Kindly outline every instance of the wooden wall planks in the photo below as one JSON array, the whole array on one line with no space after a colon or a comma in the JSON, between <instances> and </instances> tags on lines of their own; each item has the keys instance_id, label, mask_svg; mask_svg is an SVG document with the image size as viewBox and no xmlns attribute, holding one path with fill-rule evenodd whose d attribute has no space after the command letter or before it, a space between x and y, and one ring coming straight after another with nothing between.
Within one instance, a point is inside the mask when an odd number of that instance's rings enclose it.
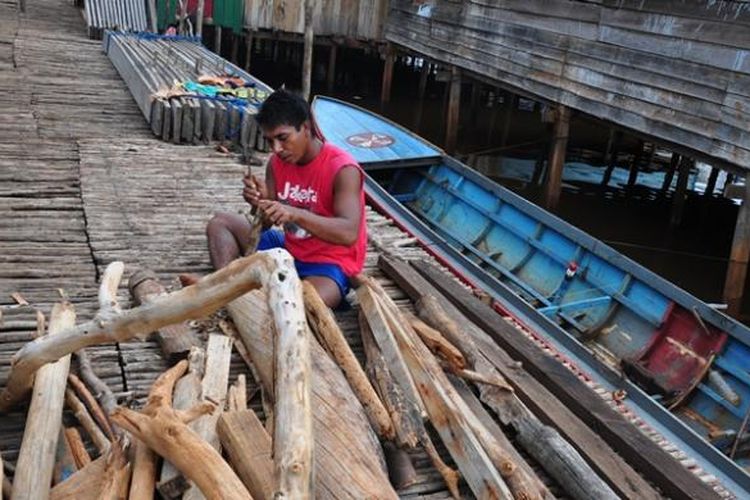
<instances>
[{"instance_id":1,"label":"wooden wall planks","mask_svg":"<svg viewBox=\"0 0 750 500\"><path fill-rule=\"evenodd\" d=\"M601 0L597 2L567 1L473 0L466 2L436 0L418 5L408 0L392 0L385 30L386 39L445 63L453 64L504 83L515 90L551 103L559 103L690 150L718 164L750 168L750 134L746 131L750 118L750 6L733 2L670 2Z\"/></svg>"}]
</instances>

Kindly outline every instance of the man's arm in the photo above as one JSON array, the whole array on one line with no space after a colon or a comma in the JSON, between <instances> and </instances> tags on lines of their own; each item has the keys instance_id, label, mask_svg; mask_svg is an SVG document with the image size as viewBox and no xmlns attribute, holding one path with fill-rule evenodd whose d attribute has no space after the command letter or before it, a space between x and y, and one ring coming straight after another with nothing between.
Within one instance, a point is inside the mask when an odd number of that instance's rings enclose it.
<instances>
[{"instance_id":1,"label":"man's arm","mask_svg":"<svg viewBox=\"0 0 750 500\"><path fill-rule=\"evenodd\" d=\"M327 217L315 214L309 211L284 205L278 202L270 201L260 202L260 206L264 210L266 215L274 224L295 223L317 237L328 242L341 245L351 245L355 243L359 234L361 213L364 208L359 201L362 187L362 174L356 166L348 165L341 168L335 177L334 186L334 217Z\"/></svg>"}]
</instances>

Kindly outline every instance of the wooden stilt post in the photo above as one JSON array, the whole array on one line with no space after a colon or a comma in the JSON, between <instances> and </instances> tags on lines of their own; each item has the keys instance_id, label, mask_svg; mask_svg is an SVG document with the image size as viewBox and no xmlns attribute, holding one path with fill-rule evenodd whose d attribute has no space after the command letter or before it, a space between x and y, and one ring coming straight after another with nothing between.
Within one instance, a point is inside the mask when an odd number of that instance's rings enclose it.
<instances>
[{"instance_id":1,"label":"wooden stilt post","mask_svg":"<svg viewBox=\"0 0 750 500\"><path fill-rule=\"evenodd\" d=\"M390 101L392 81L395 58L395 51L392 45L388 42L385 52L385 62L382 76L381 95L381 106L382 106Z\"/></svg>"},{"instance_id":2,"label":"wooden stilt post","mask_svg":"<svg viewBox=\"0 0 750 500\"><path fill-rule=\"evenodd\" d=\"M215 24L214 41L214 51L217 55L221 55L222 28L221 26Z\"/></svg>"},{"instance_id":3,"label":"wooden stilt post","mask_svg":"<svg viewBox=\"0 0 750 500\"><path fill-rule=\"evenodd\" d=\"M304 41L303 67L302 82L302 95L305 100L309 100L311 89L311 80L314 38L313 26L314 0L305 0L304 9L304 20L305 24Z\"/></svg>"},{"instance_id":4,"label":"wooden stilt post","mask_svg":"<svg viewBox=\"0 0 750 500\"><path fill-rule=\"evenodd\" d=\"M547 180L545 185L544 196L544 206L549 210L555 209L558 203L561 190L562 175L569 134L570 114L570 109L566 106L562 105L558 105L555 119L553 140L549 160Z\"/></svg>"},{"instance_id":5,"label":"wooden stilt post","mask_svg":"<svg viewBox=\"0 0 750 500\"><path fill-rule=\"evenodd\" d=\"M231 62L237 64L238 62L239 41L239 37L236 33L232 33L232 43L230 59Z\"/></svg>"},{"instance_id":6,"label":"wooden stilt post","mask_svg":"<svg viewBox=\"0 0 750 500\"><path fill-rule=\"evenodd\" d=\"M326 87L328 93L331 94L334 88L336 76L336 69L337 47L338 46L333 42L329 50L329 57L327 70Z\"/></svg>"},{"instance_id":7,"label":"wooden stilt post","mask_svg":"<svg viewBox=\"0 0 750 500\"><path fill-rule=\"evenodd\" d=\"M423 58L418 88L417 103L417 107L415 115L413 129L417 132L419 132L424 106L424 100L430 69L430 62L425 58Z\"/></svg>"},{"instance_id":8,"label":"wooden stilt post","mask_svg":"<svg viewBox=\"0 0 750 500\"><path fill-rule=\"evenodd\" d=\"M500 93L500 89L496 88L493 91L494 96L494 100L491 104L490 120L489 124L487 128L487 132L486 143L488 147L492 144L492 139L495 135L495 131L497 123L498 114L498 110L496 109L497 97Z\"/></svg>"},{"instance_id":9,"label":"wooden stilt post","mask_svg":"<svg viewBox=\"0 0 750 500\"><path fill-rule=\"evenodd\" d=\"M153 33L157 33L158 31L157 21L156 0L148 0L149 18L150 24L150 29Z\"/></svg>"},{"instance_id":10,"label":"wooden stilt post","mask_svg":"<svg viewBox=\"0 0 750 500\"><path fill-rule=\"evenodd\" d=\"M606 167L601 183L602 186L607 186L611 178L612 173L615 167L619 146L619 144L622 138L622 131L617 131L612 127L610 130L604 157L604 164Z\"/></svg>"},{"instance_id":11,"label":"wooden stilt post","mask_svg":"<svg viewBox=\"0 0 750 500\"><path fill-rule=\"evenodd\" d=\"M713 167L709 176L704 193L704 196L708 197L712 196L715 189L719 173L720 173L720 169Z\"/></svg>"},{"instance_id":12,"label":"wooden stilt post","mask_svg":"<svg viewBox=\"0 0 750 500\"><path fill-rule=\"evenodd\" d=\"M472 89L470 101L470 108L471 116L475 118L470 122L470 130L473 136L473 132L478 129L479 125L479 101L481 96L482 84L476 80L472 82Z\"/></svg>"},{"instance_id":13,"label":"wooden stilt post","mask_svg":"<svg viewBox=\"0 0 750 500\"><path fill-rule=\"evenodd\" d=\"M254 32L251 30L247 32L245 43L246 41L246 49L244 63L244 69L249 72L252 58L253 42Z\"/></svg>"},{"instance_id":14,"label":"wooden stilt post","mask_svg":"<svg viewBox=\"0 0 750 500\"><path fill-rule=\"evenodd\" d=\"M668 170L665 175L662 185L661 190L661 196L666 196L671 186L674 176L676 170L680 163L681 157L679 154L673 152Z\"/></svg>"},{"instance_id":15,"label":"wooden stilt post","mask_svg":"<svg viewBox=\"0 0 750 500\"><path fill-rule=\"evenodd\" d=\"M728 307L727 314L737 317L740 313L750 254L750 176L746 175L744 200L739 209L735 229L723 294L724 300Z\"/></svg>"},{"instance_id":16,"label":"wooden stilt post","mask_svg":"<svg viewBox=\"0 0 750 500\"><path fill-rule=\"evenodd\" d=\"M459 68L453 66L451 70L451 76L449 86L449 93L447 105L446 124L446 134L445 145L446 151L450 154L455 152L458 134L459 114L461 91L461 73Z\"/></svg>"},{"instance_id":17,"label":"wooden stilt post","mask_svg":"<svg viewBox=\"0 0 750 500\"><path fill-rule=\"evenodd\" d=\"M205 0L198 0L196 15L196 37L202 38L203 31L203 27L205 4ZM152 1L156 0L149 0Z\"/></svg>"},{"instance_id":18,"label":"wooden stilt post","mask_svg":"<svg viewBox=\"0 0 750 500\"><path fill-rule=\"evenodd\" d=\"M679 225L682 218L684 205L686 194L690 168L693 163L691 159L684 157L681 162L679 169L677 185L673 199L670 217L670 227L673 228Z\"/></svg>"},{"instance_id":19,"label":"wooden stilt post","mask_svg":"<svg viewBox=\"0 0 750 500\"><path fill-rule=\"evenodd\" d=\"M636 185L640 164L642 160L644 152L645 144L644 140L638 140L638 150L633 158L632 162L630 166L629 175L627 183L627 189L630 190Z\"/></svg>"},{"instance_id":20,"label":"wooden stilt post","mask_svg":"<svg viewBox=\"0 0 750 500\"><path fill-rule=\"evenodd\" d=\"M504 104L505 106L503 118L503 126L501 134L500 146L503 147L507 144L510 129L512 114L516 106L517 100L517 95L511 93L507 93Z\"/></svg>"}]
</instances>

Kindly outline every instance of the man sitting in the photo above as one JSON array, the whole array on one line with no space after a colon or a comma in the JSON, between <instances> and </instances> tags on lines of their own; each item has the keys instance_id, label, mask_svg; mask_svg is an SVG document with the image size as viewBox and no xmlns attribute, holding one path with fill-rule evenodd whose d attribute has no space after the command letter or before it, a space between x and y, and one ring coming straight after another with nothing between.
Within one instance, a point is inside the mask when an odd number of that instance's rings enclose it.
<instances>
[{"instance_id":1,"label":"man sitting","mask_svg":"<svg viewBox=\"0 0 750 500\"><path fill-rule=\"evenodd\" d=\"M265 184L253 176L245 176L243 198L261 211L267 224L280 225L284 231L268 229L262 233L258 250L283 247L293 256L299 277L312 284L329 307L336 308L349 291L349 279L362 271L367 245L363 175L360 167L350 154L318 138L312 126L310 107L303 99L285 90L278 90L267 98L257 116L257 121L272 152L266 169ZM211 262L217 270L245 253L251 233L251 224L239 214L219 213L212 218L207 227L207 232Z\"/></svg>"}]
</instances>

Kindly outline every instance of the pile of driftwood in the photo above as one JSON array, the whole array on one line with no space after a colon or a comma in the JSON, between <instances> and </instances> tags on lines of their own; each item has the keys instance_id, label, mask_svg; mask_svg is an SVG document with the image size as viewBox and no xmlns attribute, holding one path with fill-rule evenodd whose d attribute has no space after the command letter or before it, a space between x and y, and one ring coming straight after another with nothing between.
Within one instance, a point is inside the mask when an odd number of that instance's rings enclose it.
<instances>
[{"instance_id":1,"label":"pile of driftwood","mask_svg":"<svg viewBox=\"0 0 750 500\"><path fill-rule=\"evenodd\" d=\"M84 0L88 37L94 39L100 39L105 29L112 29L120 31L142 32L147 30L150 24L145 0Z\"/></svg>"},{"instance_id":2,"label":"pile of driftwood","mask_svg":"<svg viewBox=\"0 0 750 500\"><path fill-rule=\"evenodd\" d=\"M399 307L377 281L363 276L357 293L365 358L364 369L351 350L334 317L311 286L298 280L290 255L281 249L246 257L184 289L166 295L152 276L136 273L129 284L139 306L122 312L114 298L124 266L118 262L106 268L100 290L100 311L93 321L76 325L72 305L59 303L52 312L49 333L24 346L15 356L7 384L0 396L0 410L6 410L34 390L13 485L13 498L146 498L152 498L157 490L166 498L338 498L397 498L396 490L417 480L405 451L421 445L456 499L466 487L478 498L543 499L553 496L479 400L497 412L502 424L512 429L516 440L571 498L603 499L634 495L619 490L617 480L603 480L558 432L542 423L526 405L468 332L475 327L429 285L406 262L383 260L384 269L419 293L414 315L410 305ZM119 405L86 364L85 347L129 339L157 331L164 351L177 363L155 381L145 405L139 412ZM228 387L229 358L233 343L250 365L263 393L265 424L247 406L243 379ZM237 329L226 326L224 335L210 335L205 348L179 328L182 321L204 317L226 305ZM60 426L65 401L99 451L99 458L89 457L77 432ZM652 490L638 475L619 479L648 498ZM455 463L456 470L438 454L429 429L434 429ZM69 467L73 475L51 487L56 468ZM69 375L71 353L79 357L79 376ZM389 481L386 456L393 473Z\"/></svg>"},{"instance_id":3,"label":"pile of driftwood","mask_svg":"<svg viewBox=\"0 0 750 500\"><path fill-rule=\"evenodd\" d=\"M274 89L205 48L198 38L158 35L151 33L126 33L106 31L103 38L104 50L126 84L155 135L166 141L191 144L215 140L235 144L245 148L265 149L265 142L256 125L254 117L261 103ZM199 83L207 78L215 79L224 78L234 83L238 89L224 89L216 95L201 93Z\"/></svg>"}]
</instances>

